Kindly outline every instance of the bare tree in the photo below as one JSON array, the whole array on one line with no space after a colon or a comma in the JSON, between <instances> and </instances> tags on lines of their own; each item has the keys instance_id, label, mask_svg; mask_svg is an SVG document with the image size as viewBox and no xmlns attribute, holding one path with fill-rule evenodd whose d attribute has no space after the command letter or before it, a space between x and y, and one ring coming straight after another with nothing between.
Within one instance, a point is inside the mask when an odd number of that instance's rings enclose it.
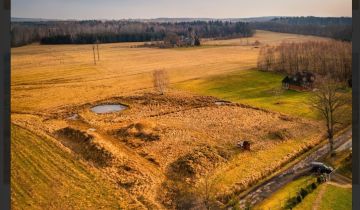
<instances>
[{"instance_id":1,"label":"bare tree","mask_svg":"<svg viewBox=\"0 0 360 210\"><path fill-rule=\"evenodd\" d=\"M321 115L325 121L327 130L328 139L330 146L330 152L332 156L334 153L333 149L334 145L334 141L333 139L334 135L334 131L335 125L339 123L339 113L342 107L349 104L349 98L339 91L342 84L328 78L326 78L319 82L318 89L313 95L310 99L310 105L317 110L318 110Z\"/></svg>"},{"instance_id":2,"label":"bare tree","mask_svg":"<svg viewBox=\"0 0 360 210\"><path fill-rule=\"evenodd\" d=\"M153 83L155 90L159 92L163 95L165 93L169 83L169 80L167 72L164 70L155 70L153 73Z\"/></svg>"},{"instance_id":3,"label":"bare tree","mask_svg":"<svg viewBox=\"0 0 360 210\"><path fill-rule=\"evenodd\" d=\"M288 74L293 74L299 71L309 71L324 76L331 74L333 79L339 79L342 81L346 81L351 78L352 60L352 52L351 54L352 47L350 43L335 41L309 41L307 42L298 43L290 42L291 43L284 42L277 46L276 47L267 45L261 47L258 59L258 68L262 70L275 71L279 71Z\"/></svg>"}]
</instances>

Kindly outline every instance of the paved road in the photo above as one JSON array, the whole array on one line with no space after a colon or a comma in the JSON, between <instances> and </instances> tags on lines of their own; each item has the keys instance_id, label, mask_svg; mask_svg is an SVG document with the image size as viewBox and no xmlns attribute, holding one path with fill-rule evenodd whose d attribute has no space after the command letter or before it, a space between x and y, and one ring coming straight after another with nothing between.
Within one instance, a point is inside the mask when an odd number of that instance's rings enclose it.
<instances>
[{"instance_id":1,"label":"paved road","mask_svg":"<svg viewBox=\"0 0 360 210\"><path fill-rule=\"evenodd\" d=\"M254 189L249 193L241 197L239 202L240 208L245 208L246 201L249 201L252 206L262 201L283 186L308 172L310 167L310 163L319 159L327 154L329 150L329 145L327 144L318 149L296 164L280 174L272 178ZM351 147L351 144L352 132L351 128L334 140L334 149L345 149Z\"/></svg>"}]
</instances>

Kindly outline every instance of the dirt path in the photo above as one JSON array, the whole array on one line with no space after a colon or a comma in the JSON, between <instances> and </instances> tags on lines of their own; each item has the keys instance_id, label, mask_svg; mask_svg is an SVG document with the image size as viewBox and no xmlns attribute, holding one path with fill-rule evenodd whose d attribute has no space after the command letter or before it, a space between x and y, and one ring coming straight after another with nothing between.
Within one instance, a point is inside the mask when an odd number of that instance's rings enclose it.
<instances>
[{"instance_id":1,"label":"dirt path","mask_svg":"<svg viewBox=\"0 0 360 210\"><path fill-rule=\"evenodd\" d=\"M340 184L341 185L347 185L347 184L351 185L352 183L352 179L348 177L341 175L343 174L337 173L336 171L334 172L330 175L330 181L336 183Z\"/></svg>"},{"instance_id":2,"label":"dirt path","mask_svg":"<svg viewBox=\"0 0 360 210\"><path fill-rule=\"evenodd\" d=\"M326 191L327 185L327 183L325 183L320 190L320 191L317 196L317 197L314 202L313 205L312 210L318 210L323 197Z\"/></svg>"},{"instance_id":3,"label":"dirt path","mask_svg":"<svg viewBox=\"0 0 360 210\"><path fill-rule=\"evenodd\" d=\"M352 185L351 184L347 184L343 185L345 184L341 184L334 182L327 182L327 184L342 188L347 188L348 189L352 188Z\"/></svg>"},{"instance_id":4,"label":"dirt path","mask_svg":"<svg viewBox=\"0 0 360 210\"><path fill-rule=\"evenodd\" d=\"M239 198L239 204L240 208L245 208L246 201L250 201L251 205L254 206L262 201L268 197L282 187L287 184L301 176L309 172L310 164L312 162L320 159L328 153L329 149L329 145L325 144L291 167L283 172L268 180L251 190L248 194L244 195ZM334 148L336 149L343 145L348 143L352 136L352 128L350 128L336 138L334 142Z\"/></svg>"}]
</instances>

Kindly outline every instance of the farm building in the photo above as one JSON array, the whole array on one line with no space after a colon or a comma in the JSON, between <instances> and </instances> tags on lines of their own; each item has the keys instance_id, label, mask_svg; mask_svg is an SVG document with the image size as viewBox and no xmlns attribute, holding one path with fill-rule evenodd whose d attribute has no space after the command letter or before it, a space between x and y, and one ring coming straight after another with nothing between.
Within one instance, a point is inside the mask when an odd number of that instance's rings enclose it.
<instances>
[{"instance_id":1,"label":"farm building","mask_svg":"<svg viewBox=\"0 0 360 210\"><path fill-rule=\"evenodd\" d=\"M310 90L313 88L313 84L315 80L315 75L309 72L297 72L297 73L293 75L287 76L282 80L282 85L284 89L300 90L301 91Z\"/></svg>"}]
</instances>

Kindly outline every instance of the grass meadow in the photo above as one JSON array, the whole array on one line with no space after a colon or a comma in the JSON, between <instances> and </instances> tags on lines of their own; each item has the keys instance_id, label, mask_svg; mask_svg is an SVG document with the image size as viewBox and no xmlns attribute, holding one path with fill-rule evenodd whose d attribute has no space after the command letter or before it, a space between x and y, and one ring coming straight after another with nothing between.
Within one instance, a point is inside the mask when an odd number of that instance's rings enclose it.
<instances>
[{"instance_id":1,"label":"grass meadow","mask_svg":"<svg viewBox=\"0 0 360 210\"><path fill-rule=\"evenodd\" d=\"M212 95L221 98L225 100L247 104L257 107L284 113L290 115L315 119L319 118L308 103L307 105L306 102L312 94L308 92L301 92L290 90L283 90L281 86L281 82L284 77L284 75L276 73L253 70L245 70L218 76L192 80L177 84L176 87L189 91L190 91L205 95Z\"/></svg>"},{"instance_id":2,"label":"grass meadow","mask_svg":"<svg viewBox=\"0 0 360 210\"><path fill-rule=\"evenodd\" d=\"M343 188L338 186L334 186L330 184L323 184L317 188L314 192L308 195L299 205L294 208L296 210L312 210L315 204L318 206L318 210L352 210L352 188ZM320 191L323 191L322 199L321 200L318 198Z\"/></svg>"}]
</instances>

